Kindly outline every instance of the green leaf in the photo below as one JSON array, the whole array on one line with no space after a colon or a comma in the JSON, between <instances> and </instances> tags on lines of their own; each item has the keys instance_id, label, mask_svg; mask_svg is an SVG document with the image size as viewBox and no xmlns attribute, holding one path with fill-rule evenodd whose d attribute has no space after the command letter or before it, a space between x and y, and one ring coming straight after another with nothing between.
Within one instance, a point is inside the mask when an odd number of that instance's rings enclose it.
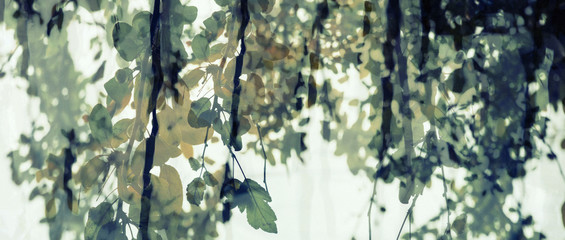
<instances>
[{"instance_id":1,"label":"green leaf","mask_svg":"<svg viewBox=\"0 0 565 240\"><path fill-rule=\"evenodd\" d=\"M198 206L201 202L203 199L204 192L205 190L205 183L203 179L199 177L195 178L192 182L188 184L186 189L187 191L186 195L187 199L190 203Z\"/></svg>"},{"instance_id":2,"label":"green leaf","mask_svg":"<svg viewBox=\"0 0 565 240\"><path fill-rule=\"evenodd\" d=\"M97 237L99 233L103 226L111 221L114 215L114 211L111 204L107 202L103 202L96 207L90 209L88 215L88 219L85 227L84 236L85 240L99 239Z\"/></svg>"},{"instance_id":3,"label":"green leaf","mask_svg":"<svg viewBox=\"0 0 565 240\"><path fill-rule=\"evenodd\" d=\"M198 36L195 36L192 42L192 48L194 56L198 59L202 59L202 60L206 59L209 55L210 53L210 49L208 40L205 37L201 35L196 35Z\"/></svg>"},{"instance_id":4,"label":"green leaf","mask_svg":"<svg viewBox=\"0 0 565 240\"><path fill-rule=\"evenodd\" d=\"M241 212L246 211L248 223L254 228L263 230L270 233L278 233L277 227L275 222L277 219L275 214L271 207L267 203L272 201L269 193L262 188L257 182L247 179L242 183L240 187L236 192L234 199L234 204L238 206Z\"/></svg>"},{"instance_id":5,"label":"green leaf","mask_svg":"<svg viewBox=\"0 0 565 240\"><path fill-rule=\"evenodd\" d=\"M129 68L124 68L116 71L115 75L115 79L120 83L129 83L133 81L133 70L132 70Z\"/></svg>"},{"instance_id":6,"label":"green leaf","mask_svg":"<svg viewBox=\"0 0 565 240\"><path fill-rule=\"evenodd\" d=\"M197 68L184 75L182 79L183 79L189 89L191 89L195 86L198 85L198 81L205 75L205 72Z\"/></svg>"},{"instance_id":7,"label":"green leaf","mask_svg":"<svg viewBox=\"0 0 565 240\"><path fill-rule=\"evenodd\" d=\"M110 166L107 164L97 156L91 159L81 166L77 175L78 179L82 186L82 188L88 191L94 183L98 180L99 176L108 171Z\"/></svg>"},{"instance_id":8,"label":"green leaf","mask_svg":"<svg viewBox=\"0 0 565 240\"><path fill-rule=\"evenodd\" d=\"M194 128L208 127L212 123L216 116L216 115L211 109L210 111L211 105L209 99L204 97L196 101L191 103L191 108L187 119L190 126Z\"/></svg>"},{"instance_id":9,"label":"green leaf","mask_svg":"<svg viewBox=\"0 0 565 240\"><path fill-rule=\"evenodd\" d=\"M188 159L189 161L189 163L192 169L195 171L199 170L201 166L201 163L196 159L192 157Z\"/></svg>"},{"instance_id":10,"label":"green leaf","mask_svg":"<svg viewBox=\"0 0 565 240\"><path fill-rule=\"evenodd\" d=\"M203 173L203 178L206 184L207 185L212 187L217 185L218 184L218 180L210 173L207 171Z\"/></svg>"},{"instance_id":11,"label":"green leaf","mask_svg":"<svg viewBox=\"0 0 565 240\"><path fill-rule=\"evenodd\" d=\"M226 6L232 1L228 0L214 0L216 3L218 5L224 7L222 6Z\"/></svg>"},{"instance_id":12,"label":"green leaf","mask_svg":"<svg viewBox=\"0 0 565 240\"><path fill-rule=\"evenodd\" d=\"M115 47L122 58L127 61L132 61L140 54L143 41L139 37L137 30L133 29L132 26L124 22L117 22L114 26L112 33L114 43L114 47Z\"/></svg>"},{"instance_id":13,"label":"green leaf","mask_svg":"<svg viewBox=\"0 0 565 240\"><path fill-rule=\"evenodd\" d=\"M104 84L104 87L110 98L114 100L118 103L121 103L124 98L131 92L131 89L129 88L129 84L125 82L121 83L116 80L116 78L113 78Z\"/></svg>"},{"instance_id":14,"label":"green leaf","mask_svg":"<svg viewBox=\"0 0 565 240\"><path fill-rule=\"evenodd\" d=\"M89 117L89 124L91 131L92 135L95 139L101 143L106 142L113 134L111 118L106 108L100 104L97 104L93 109Z\"/></svg>"},{"instance_id":15,"label":"green leaf","mask_svg":"<svg viewBox=\"0 0 565 240\"><path fill-rule=\"evenodd\" d=\"M191 6L184 6L183 9L183 16L184 16L187 23L189 24L195 21L197 17L198 13L198 11L197 7Z\"/></svg>"},{"instance_id":16,"label":"green leaf","mask_svg":"<svg viewBox=\"0 0 565 240\"><path fill-rule=\"evenodd\" d=\"M151 13L147 11L143 11L138 13L133 17L132 24L135 31L137 31L138 37L147 41L149 41L150 31L150 25Z\"/></svg>"},{"instance_id":17,"label":"green leaf","mask_svg":"<svg viewBox=\"0 0 565 240\"><path fill-rule=\"evenodd\" d=\"M127 240L125 233L121 231L119 223L115 221L111 221L101 226L96 239L106 239L123 240Z\"/></svg>"},{"instance_id":18,"label":"green leaf","mask_svg":"<svg viewBox=\"0 0 565 240\"><path fill-rule=\"evenodd\" d=\"M203 21L206 30L214 34L218 31L218 24L216 20L212 17L210 17Z\"/></svg>"}]
</instances>

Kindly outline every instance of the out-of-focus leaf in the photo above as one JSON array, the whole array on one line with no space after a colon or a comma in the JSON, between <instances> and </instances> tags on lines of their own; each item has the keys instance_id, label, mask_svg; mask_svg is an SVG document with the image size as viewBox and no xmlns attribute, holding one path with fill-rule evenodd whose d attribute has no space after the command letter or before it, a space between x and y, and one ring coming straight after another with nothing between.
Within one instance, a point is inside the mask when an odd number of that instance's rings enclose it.
<instances>
[{"instance_id":1,"label":"out-of-focus leaf","mask_svg":"<svg viewBox=\"0 0 565 240\"><path fill-rule=\"evenodd\" d=\"M182 78L189 89L191 89L196 86L198 85L198 81L205 75L205 72L197 68L193 70L184 75Z\"/></svg>"},{"instance_id":2,"label":"out-of-focus leaf","mask_svg":"<svg viewBox=\"0 0 565 240\"><path fill-rule=\"evenodd\" d=\"M78 179L84 189L88 191L90 188L97 180L102 173L108 171L109 167L106 163L97 156L91 159L79 169L78 175Z\"/></svg>"},{"instance_id":3,"label":"out-of-focus leaf","mask_svg":"<svg viewBox=\"0 0 565 240\"><path fill-rule=\"evenodd\" d=\"M185 6L182 8L183 12L183 16L185 17L185 21L189 24L195 21L197 17L198 13L198 11L197 7L191 6Z\"/></svg>"},{"instance_id":4,"label":"out-of-focus leaf","mask_svg":"<svg viewBox=\"0 0 565 240\"><path fill-rule=\"evenodd\" d=\"M101 143L107 142L112 135L112 127L111 118L106 108L100 104L97 104L93 109L89 117L89 124L91 131L93 137Z\"/></svg>"},{"instance_id":5,"label":"out-of-focus leaf","mask_svg":"<svg viewBox=\"0 0 565 240\"><path fill-rule=\"evenodd\" d=\"M114 25L112 35L114 46L120 55L123 59L127 61L132 61L141 53L143 40L139 39L138 32L132 26L127 23L123 22L119 22Z\"/></svg>"},{"instance_id":6,"label":"out-of-focus leaf","mask_svg":"<svg viewBox=\"0 0 565 240\"><path fill-rule=\"evenodd\" d=\"M111 222L114 215L114 211L111 204L107 202L103 202L96 207L90 209L88 215L88 219L85 227L84 236L85 240L91 240L98 239L98 235L103 226L108 223Z\"/></svg>"},{"instance_id":7,"label":"out-of-focus leaf","mask_svg":"<svg viewBox=\"0 0 565 240\"><path fill-rule=\"evenodd\" d=\"M196 35L192 41L192 44L191 44L194 56L198 59L204 60L209 57L210 51L209 43L208 41L204 36L200 35Z\"/></svg>"},{"instance_id":8,"label":"out-of-focus leaf","mask_svg":"<svg viewBox=\"0 0 565 240\"><path fill-rule=\"evenodd\" d=\"M212 187L217 185L218 184L218 180L211 174L207 171L203 173L203 178L206 184L207 185Z\"/></svg>"},{"instance_id":9,"label":"out-of-focus leaf","mask_svg":"<svg viewBox=\"0 0 565 240\"><path fill-rule=\"evenodd\" d=\"M455 219L452 224L452 227L458 235L459 236L461 236L465 229L466 223L466 215L464 214L462 214Z\"/></svg>"},{"instance_id":10,"label":"out-of-focus leaf","mask_svg":"<svg viewBox=\"0 0 565 240\"><path fill-rule=\"evenodd\" d=\"M218 5L224 7L222 6L226 6L232 2L229 0L214 0Z\"/></svg>"},{"instance_id":11,"label":"out-of-focus leaf","mask_svg":"<svg viewBox=\"0 0 565 240\"><path fill-rule=\"evenodd\" d=\"M165 192L160 192L158 199L164 205L163 214L169 214L173 212L179 214L182 210L182 199L183 201L182 192L182 185L181 181L180 176L176 169L168 165L161 165L159 177L167 182L167 188Z\"/></svg>"},{"instance_id":12,"label":"out-of-focus leaf","mask_svg":"<svg viewBox=\"0 0 565 240\"><path fill-rule=\"evenodd\" d=\"M104 84L104 87L109 97L119 103L120 102L129 94L130 94L131 90L128 85L130 84L126 83L121 83L116 80L116 78L113 78Z\"/></svg>"}]
</instances>

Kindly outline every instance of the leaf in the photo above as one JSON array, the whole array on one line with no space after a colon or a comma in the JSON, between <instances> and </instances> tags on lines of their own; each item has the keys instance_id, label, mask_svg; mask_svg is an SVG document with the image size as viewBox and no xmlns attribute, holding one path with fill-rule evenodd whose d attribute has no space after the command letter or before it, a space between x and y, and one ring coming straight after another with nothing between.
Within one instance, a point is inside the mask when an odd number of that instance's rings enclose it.
<instances>
[{"instance_id":1,"label":"leaf","mask_svg":"<svg viewBox=\"0 0 565 240\"><path fill-rule=\"evenodd\" d=\"M132 20L132 26L137 32L139 37L142 38L147 38L147 40L149 40L150 30L150 25L151 13L147 11L142 11L138 13L137 13Z\"/></svg>"},{"instance_id":2,"label":"leaf","mask_svg":"<svg viewBox=\"0 0 565 240\"><path fill-rule=\"evenodd\" d=\"M93 12L97 11L101 9L101 1L103 0L86 0L87 4L87 9Z\"/></svg>"},{"instance_id":3,"label":"leaf","mask_svg":"<svg viewBox=\"0 0 565 240\"><path fill-rule=\"evenodd\" d=\"M288 47L282 44L272 41L270 45L266 47L265 51L263 52L263 56L264 58L272 61L276 61L281 60L287 57L288 56L290 51Z\"/></svg>"},{"instance_id":4,"label":"leaf","mask_svg":"<svg viewBox=\"0 0 565 240\"><path fill-rule=\"evenodd\" d=\"M121 231L119 223L115 221L111 221L107 223L103 225L102 225L97 235L96 239L106 239L123 240L127 240L125 233Z\"/></svg>"},{"instance_id":5,"label":"leaf","mask_svg":"<svg viewBox=\"0 0 565 240\"><path fill-rule=\"evenodd\" d=\"M183 16L185 17L185 21L189 24L195 21L197 17L198 11L197 7L191 6L183 6Z\"/></svg>"},{"instance_id":6,"label":"leaf","mask_svg":"<svg viewBox=\"0 0 565 240\"><path fill-rule=\"evenodd\" d=\"M57 213L57 207L55 204L55 199L53 198L46 203L45 208L45 215L47 219L52 219L56 217Z\"/></svg>"},{"instance_id":7,"label":"leaf","mask_svg":"<svg viewBox=\"0 0 565 240\"><path fill-rule=\"evenodd\" d=\"M168 185L168 189L166 189L166 194L161 193L159 197L160 202L164 205L163 214L167 215L173 212L179 214L182 210L182 183L179 174L176 169L168 165L161 165L160 171L159 178L165 180Z\"/></svg>"},{"instance_id":8,"label":"leaf","mask_svg":"<svg viewBox=\"0 0 565 240\"><path fill-rule=\"evenodd\" d=\"M97 156L91 159L82 166L79 170L78 175L78 179L85 191L88 191L91 187L98 179L101 174L109 169L109 166L105 165L107 164Z\"/></svg>"},{"instance_id":9,"label":"leaf","mask_svg":"<svg viewBox=\"0 0 565 240\"><path fill-rule=\"evenodd\" d=\"M129 85L127 82L121 83L116 80L116 78L113 78L104 84L104 87L109 97L119 103L131 92L131 88L130 90Z\"/></svg>"},{"instance_id":10,"label":"leaf","mask_svg":"<svg viewBox=\"0 0 565 240\"><path fill-rule=\"evenodd\" d=\"M200 169L201 165L201 163L196 159L192 157L191 156L188 160L191 167L194 171L196 171Z\"/></svg>"},{"instance_id":11,"label":"leaf","mask_svg":"<svg viewBox=\"0 0 565 240\"><path fill-rule=\"evenodd\" d=\"M184 75L182 78L189 89L191 89L196 86L198 85L198 81L205 75L205 72L197 68L193 70Z\"/></svg>"},{"instance_id":12,"label":"leaf","mask_svg":"<svg viewBox=\"0 0 565 240\"><path fill-rule=\"evenodd\" d=\"M203 173L203 178L206 184L207 185L212 187L217 185L218 184L218 180L211 174L207 171Z\"/></svg>"},{"instance_id":13,"label":"leaf","mask_svg":"<svg viewBox=\"0 0 565 240\"><path fill-rule=\"evenodd\" d=\"M455 219L452 224L452 228L454 229L458 236L461 236L462 232L463 234L465 229L466 223L466 215L464 214L462 214Z\"/></svg>"},{"instance_id":14,"label":"leaf","mask_svg":"<svg viewBox=\"0 0 565 240\"><path fill-rule=\"evenodd\" d=\"M212 32L210 33L215 34L218 30L218 22L212 17L210 17L206 19L203 23L207 31Z\"/></svg>"},{"instance_id":15,"label":"leaf","mask_svg":"<svg viewBox=\"0 0 565 240\"><path fill-rule=\"evenodd\" d=\"M85 227L84 236L85 240L98 239L97 237L99 232L105 224L110 222L114 215L114 211L111 204L107 202L103 202L94 208L91 208L88 213L88 219Z\"/></svg>"},{"instance_id":16,"label":"leaf","mask_svg":"<svg viewBox=\"0 0 565 240\"><path fill-rule=\"evenodd\" d=\"M122 58L127 61L131 61L135 59L140 53L142 49L142 40L140 40L138 36L139 34L132 26L124 22L117 22L114 26L112 33L113 42L115 47Z\"/></svg>"},{"instance_id":17,"label":"leaf","mask_svg":"<svg viewBox=\"0 0 565 240\"><path fill-rule=\"evenodd\" d=\"M195 128L208 127L212 122L215 117L215 113L210 110L211 106L209 99L205 97L191 103L191 107L190 111L188 115L188 121L189 125Z\"/></svg>"},{"instance_id":18,"label":"leaf","mask_svg":"<svg viewBox=\"0 0 565 240\"><path fill-rule=\"evenodd\" d=\"M236 191L234 199L234 204L238 206L241 212L246 211L248 223L254 228L263 230L270 233L278 233L277 227L275 222L277 219L275 214L271 207L267 203L272 201L269 193L264 190L258 183L250 179L247 179L241 184L239 189Z\"/></svg>"},{"instance_id":19,"label":"leaf","mask_svg":"<svg viewBox=\"0 0 565 240\"><path fill-rule=\"evenodd\" d=\"M203 199L203 197L205 189L205 183L203 179L199 177L195 178L192 182L188 184L186 189L187 191L186 196L189 203L193 204L198 206L201 202Z\"/></svg>"},{"instance_id":20,"label":"leaf","mask_svg":"<svg viewBox=\"0 0 565 240\"><path fill-rule=\"evenodd\" d=\"M222 7L225 6L226 6L232 1L228 0L214 0L216 3L217 4Z\"/></svg>"},{"instance_id":21,"label":"leaf","mask_svg":"<svg viewBox=\"0 0 565 240\"><path fill-rule=\"evenodd\" d=\"M95 139L101 143L106 142L112 135L112 125L111 118L106 108L100 104L97 104L93 109L89 116L89 124L91 131L92 135Z\"/></svg>"},{"instance_id":22,"label":"leaf","mask_svg":"<svg viewBox=\"0 0 565 240\"><path fill-rule=\"evenodd\" d=\"M209 42L208 41L204 36L200 35L196 35L193 40L192 43L192 48L194 56L198 59L204 60L209 56L210 52Z\"/></svg>"},{"instance_id":23,"label":"leaf","mask_svg":"<svg viewBox=\"0 0 565 240\"><path fill-rule=\"evenodd\" d=\"M184 157L186 158L190 158L193 157L194 153L193 145L183 142L180 143L180 148Z\"/></svg>"}]
</instances>

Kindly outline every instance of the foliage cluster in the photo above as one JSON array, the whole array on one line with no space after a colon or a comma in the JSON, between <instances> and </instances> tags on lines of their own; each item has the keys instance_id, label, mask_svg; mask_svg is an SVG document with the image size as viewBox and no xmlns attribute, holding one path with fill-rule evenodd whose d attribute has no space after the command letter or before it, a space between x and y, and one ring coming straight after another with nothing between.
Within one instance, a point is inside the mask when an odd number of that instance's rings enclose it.
<instances>
[{"instance_id":1,"label":"foliage cluster","mask_svg":"<svg viewBox=\"0 0 565 240\"><path fill-rule=\"evenodd\" d=\"M533 218L521 214L520 203L505 210L503 204L513 191L512 181L526 176L526 163L541 158L545 148L550 159L557 158L548 146L546 110L565 102L565 26L565 2L546 0L471 1L437 0L388 1L334 0L305 1L287 0L214 0L220 9L206 18L201 29L193 27L200 9L180 0L148 0L149 9L130 8L128 0L19 0L1 1L0 21L14 31L18 44L18 68L5 70L28 80L27 94L40 100L40 109L49 124L34 123L31 133L22 135L20 141L29 151L14 150L10 153L13 181L18 184L35 181L38 185L29 196L45 198L45 222L50 226L50 238L59 239L67 230L87 239L129 238L160 239L163 233L170 239L204 239L217 237L217 223L229 221L232 208L245 212L250 227L272 233L277 233L276 216L270 204L266 173L261 184L247 177L237 158L238 151L252 151L271 164L286 164L293 154L303 161L301 153L307 149L305 128L311 123L306 112L321 108L324 114L321 135L325 141L336 143L335 155L346 155L351 173L364 173L376 188L378 180L388 184L399 180L399 202L414 204L433 176L443 179L446 205L432 223L447 213L448 223L444 230L430 223L412 234L419 239L428 234L444 238L473 238L494 233L503 239L540 239L543 233L526 236L524 228L532 228ZM90 45L100 66L93 76L86 77L75 70L69 47L68 25L75 22L99 27L104 33L90 40ZM198 176L183 187L178 171L168 163L170 158L185 158ZM106 44L115 50L120 68L109 78L104 77L107 52L101 51ZM466 182L461 189L443 174L445 167L466 169ZM104 80L98 104L90 106L85 102L86 89ZM369 97L345 98L350 81L363 84ZM231 158L224 163L205 156L208 143ZM83 13L102 15L105 22L84 20ZM345 108L353 108L360 113L356 120L347 115ZM450 220L450 212L456 209L466 213ZM348 78L348 71L358 71L360 79ZM201 155L193 153L196 145L203 150ZM190 202L190 208L183 208L183 201ZM159 175L149 170L159 167ZM240 172L243 178L236 178L234 172ZM108 196L100 202L101 192Z\"/></svg>"}]
</instances>

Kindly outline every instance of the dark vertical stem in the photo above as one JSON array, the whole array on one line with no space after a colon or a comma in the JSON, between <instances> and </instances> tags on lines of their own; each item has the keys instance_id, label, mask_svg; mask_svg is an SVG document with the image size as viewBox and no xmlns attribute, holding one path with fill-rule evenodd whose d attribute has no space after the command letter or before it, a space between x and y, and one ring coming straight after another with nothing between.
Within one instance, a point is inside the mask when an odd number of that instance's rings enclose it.
<instances>
[{"instance_id":1,"label":"dark vertical stem","mask_svg":"<svg viewBox=\"0 0 565 240\"><path fill-rule=\"evenodd\" d=\"M171 25L170 27L171 18L170 9L176 7L174 5L179 5L178 0L168 0L162 2L162 12L160 16L161 24L160 30L161 34L161 58L163 62L162 66L164 69L164 74L168 79L168 81L164 81L166 87L168 87L173 93L174 98L175 96L175 101L179 102L179 92L175 86L178 81L178 74L182 68L179 62L180 54L178 51L173 52L172 45L171 37L179 37L177 36L171 36Z\"/></svg>"},{"instance_id":2,"label":"dark vertical stem","mask_svg":"<svg viewBox=\"0 0 565 240\"><path fill-rule=\"evenodd\" d=\"M146 151L142 179L143 177L143 189L141 203L140 223L139 228L141 235L141 239L149 239L148 229L149 221L149 217L151 209L151 205L150 201L152 192L151 177L150 170L152 169L153 165L155 149L155 143L159 128L159 126L156 114L157 99L161 88L163 84L163 73L161 65L160 50L159 22L160 14L160 0L154 0L154 7L150 25L151 43L152 66L153 78L153 88L151 93L148 111L152 112L152 129L149 137L146 142Z\"/></svg>"},{"instance_id":3,"label":"dark vertical stem","mask_svg":"<svg viewBox=\"0 0 565 240\"><path fill-rule=\"evenodd\" d=\"M71 189L68 184L72 177L72 166L76 161L76 157L74 153L74 147L76 144L74 129L69 132L66 136L69 142L69 146L64 150L65 156L64 164L63 183L63 188L67 196L67 205L69 209L73 210L73 193Z\"/></svg>"},{"instance_id":4,"label":"dark vertical stem","mask_svg":"<svg viewBox=\"0 0 565 240\"><path fill-rule=\"evenodd\" d=\"M420 52L422 56L420 60L419 65L420 74L422 74L423 80L426 81L427 79L427 74L424 74L423 71L428 57L429 39L429 34L431 29L430 24L430 18L429 14L431 10L431 4L430 0L420 0L420 9L422 29L421 43L421 47Z\"/></svg>"},{"instance_id":5,"label":"dark vertical stem","mask_svg":"<svg viewBox=\"0 0 565 240\"><path fill-rule=\"evenodd\" d=\"M234 88L232 96L232 101L230 119L231 123L230 146L233 146L235 151L239 151L241 148L241 144L237 142L239 123L238 110L239 106L241 89L240 82L240 78L242 71L244 56L246 52L245 37L245 31L249 23L250 19L247 0L240 0L241 25L238 31L238 39L240 42L240 54L236 57L236 61L235 72L233 82Z\"/></svg>"},{"instance_id":6,"label":"dark vertical stem","mask_svg":"<svg viewBox=\"0 0 565 240\"><path fill-rule=\"evenodd\" d=\"M535 120L536 112L532 111L531 100L529 89L529 83L536 81L535 71L540 67L541 57L539 52L543 47L543 32L539 22L543 10L548 7L548 0L539 0L534 3L532 7L533 9L533 13L529 23L534 44L532 52L533 64L527 67L532 68L527 72L529 73L527 77L524 92L525 102L524 117L522 125L523 131L523 135L522 140L525 151L525 156L524 161L526 161L532 157L532 143L530 139L530 130Z\"/></svg>"}]
</instances>

